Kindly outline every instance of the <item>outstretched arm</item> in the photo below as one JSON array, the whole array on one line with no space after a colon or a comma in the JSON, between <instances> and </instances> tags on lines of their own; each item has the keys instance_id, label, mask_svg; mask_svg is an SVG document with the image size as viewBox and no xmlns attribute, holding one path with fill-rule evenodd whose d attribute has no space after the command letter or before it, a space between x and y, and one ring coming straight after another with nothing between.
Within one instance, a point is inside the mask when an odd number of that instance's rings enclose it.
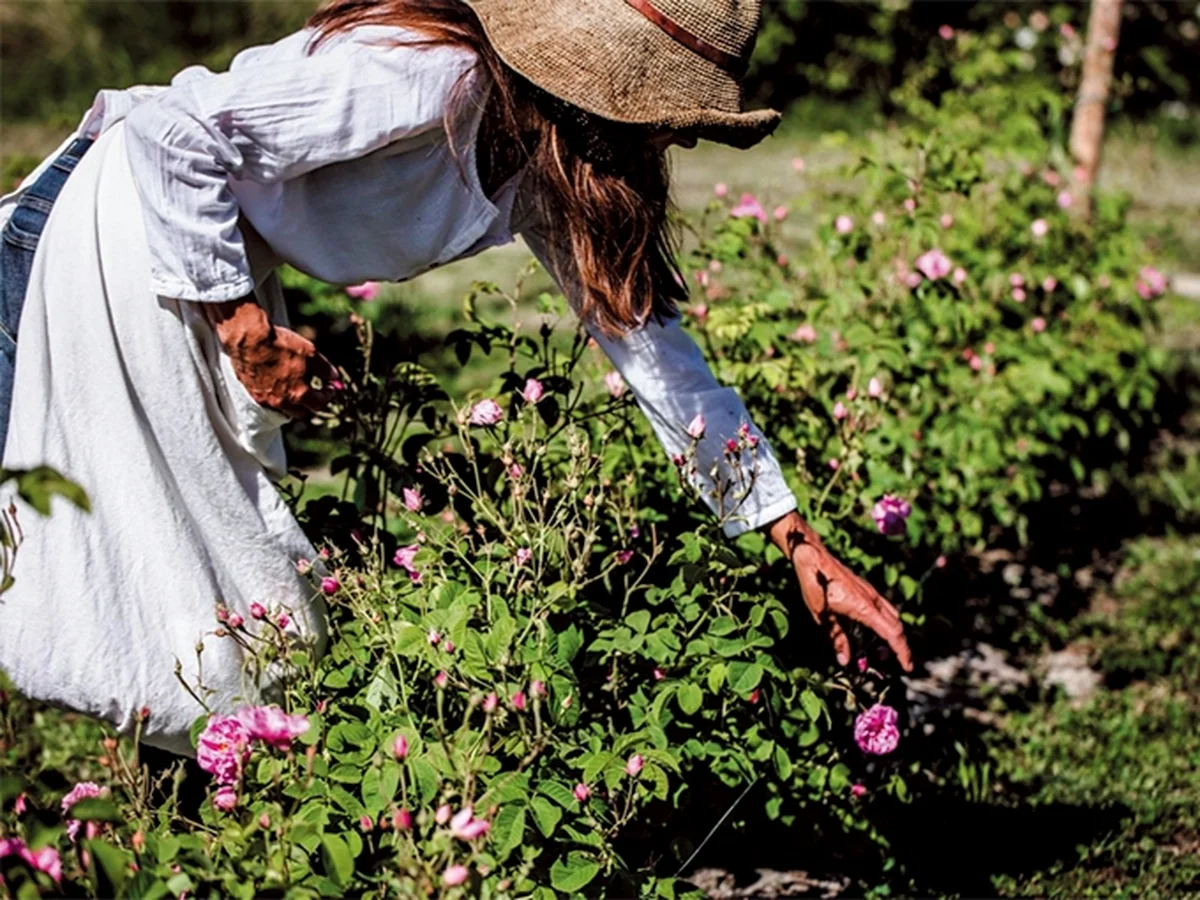
<instances>
[{"instance_id":1,"label":"outstretched arm","mask_svg":"<svg viewBox=\"0 0 1200 900\"><path fill-rule=\"evenodd\" d=\"M707 422L706 436L697 443L697 487L714 512L726 518L725 533L732 537L754 528L763 528L793 564L804 601L815 621L828 632L841 665L850 663L851 647L838 617L847 617L868 626L889 643L905 671L911 670L911 656L896 609L833 556L796 510L796 502L768 443L751 421L739 394L717 381L699 348L675 318L665 323L649 323L619 339L608 338L596 330L588 329L630 387L668 454L680 454L692 443L685 430L695 414L703 414ZM715 466L719 472L725 466L724 445L744 422L759 441L756 478L748 495L736 500L736 509L721 509L708 474ZM543 232L534 227L522 231L528 245L576 308L577 279L570 266L562 267Z\"/></svg>"}]
</instances>

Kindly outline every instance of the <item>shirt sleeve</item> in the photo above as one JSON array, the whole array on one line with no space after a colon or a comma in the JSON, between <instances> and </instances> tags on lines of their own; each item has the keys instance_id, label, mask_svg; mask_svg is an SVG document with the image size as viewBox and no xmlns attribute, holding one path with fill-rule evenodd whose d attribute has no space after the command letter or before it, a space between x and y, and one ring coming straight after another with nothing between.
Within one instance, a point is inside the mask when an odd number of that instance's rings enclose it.
<instances>
[{"instance_id":1,"label":"shirt sleeve","mask_svg":"<svg viewBox=\"0 0 1200 900\"><path fill-rule=\"evenodd\" d=\"M246 295L254 288L251 271L237 223L239 209L230 185L231 179L268 184L295 178L318 167L363 156L398 139L441 126L447 99L457 80L474 62L473 54L456 48L387 47L351 40L325 45L311 56L250 64L215 75L195 66L181 72L168 88L134 106L125 119L127 151L144 210L151 261L151 286L156 294L184 300L220 302Z\"/></svg>"},{"instance_id":2,"label":"shirt sleeve","mask_svg":"<svg viewBox=\"0 0 1200 900\"><path fill-rule=\"evenodd\" d=\"M649 322L620 339L609 338L585 321L585 326L631 389L665 451L672 457L685 453L692 442L686 428L698 413L706 420L705 435L697 444L696 465L690 472L690 478L711 510L724 521L723 530L729 538L764 526L795 509L797 505L767 440L753 423L737 391L719 384L695 341L683 330L677 317L663 323ZM572 265L557 262L567 255L553 252L553 243L541 226L524 227L521 234L542 265L550 272L574 308L578 309L578 281ZM753 465L748 452L741 455L743 470L753 468L753 478L739 477L725 451L726 441L737 436L738 429L745 424L758 442ZM742 487L718 494L717 480Z\"/></svg>"}]
</instances>

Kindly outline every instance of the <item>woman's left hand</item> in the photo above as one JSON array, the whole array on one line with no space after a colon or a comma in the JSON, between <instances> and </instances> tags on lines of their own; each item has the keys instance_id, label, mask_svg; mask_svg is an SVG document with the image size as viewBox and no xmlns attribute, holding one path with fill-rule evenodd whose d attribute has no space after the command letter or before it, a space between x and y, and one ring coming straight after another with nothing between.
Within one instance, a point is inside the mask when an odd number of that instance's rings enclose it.
<instances>
[{"instance_id":1,"label":"woman's left hand","mask_svg":"<svg viewBox=\"0 0 1200 900\"><path fill-rule=\"evenodd\" d=\"M792 512L770 525L771 538L793 563L804 600L814 619L829 634L840 664L847 665L851 658L850 641L838 618L844 616L863 624L884 639L895 653L904 671L912 672L912 657L897 610L864 580L852 572L833 556L798 513Z\"/></svg>"}]
</instances>

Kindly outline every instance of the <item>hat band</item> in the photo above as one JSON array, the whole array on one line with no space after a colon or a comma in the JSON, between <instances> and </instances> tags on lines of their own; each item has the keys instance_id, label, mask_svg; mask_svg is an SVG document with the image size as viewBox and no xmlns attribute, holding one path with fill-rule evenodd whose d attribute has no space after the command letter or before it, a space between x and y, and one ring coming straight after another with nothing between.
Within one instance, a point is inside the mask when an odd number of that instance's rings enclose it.
<instances>
[{"instance_id":1,"label":"hat band","mask_svg":"<svg viewBox=\"0 0 1200 900\"><path fill-rule=\"evenodd\" d=\"M743 75L747 67L746 61L711 44L676 22L654 6L649 0L626 0L626 3L676 41L736 77Z\"/></svg>"}]
</instances>

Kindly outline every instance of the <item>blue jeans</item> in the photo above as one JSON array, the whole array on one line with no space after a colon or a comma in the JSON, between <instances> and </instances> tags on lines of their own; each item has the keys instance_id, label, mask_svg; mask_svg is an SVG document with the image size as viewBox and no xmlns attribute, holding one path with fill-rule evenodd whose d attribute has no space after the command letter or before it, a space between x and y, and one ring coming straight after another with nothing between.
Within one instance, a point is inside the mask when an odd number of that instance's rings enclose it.
<instances>
[{"instance_id":1,"label":"blue jeans","mask_svg":"<svg viewBox=\"0 0 1200 900\"><path fill-rule=\"evenodd\" d=\"M51 209L67 178L94 140L86 138L76 138L22 195L0 236L0 454L2 454L8 430L12 397L18 327L26 295L36 248Z\"/></svg>"}]
</instances>

